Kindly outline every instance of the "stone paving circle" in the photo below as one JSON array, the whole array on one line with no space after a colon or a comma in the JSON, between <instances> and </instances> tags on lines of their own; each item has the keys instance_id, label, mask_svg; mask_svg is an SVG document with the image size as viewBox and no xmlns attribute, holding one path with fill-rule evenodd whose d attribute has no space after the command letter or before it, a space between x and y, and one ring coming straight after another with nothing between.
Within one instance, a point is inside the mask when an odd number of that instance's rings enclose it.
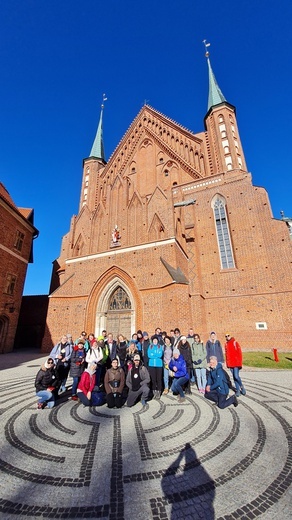
<instances>
[{"instance_id":1,"label":"stone paving circle","mask_svg":"<svg viewBox=\"0 0 292 520\"><path fill-rule=\"evenodd\" d=\"M241 375L247 390L247 396L239 398L239 406L221 410L202 396L193 388L185 403L179 404L176 397L171 394L149 402L143 411L140 403L134 407L110 410L105 406L86 408L80 403L70 400L70 391L62 395L53 409L37 410L34 389L34 378L44 359L43 355L24 351L0 356L0 412L1 416L0 439L0 518L7 520L19 518L36 519L78 519L89 518L119 520L152 520L237 519L290 520L292 516L291 483L291 464L292 370L242 370Z\"/></svg>"}]
</instances>

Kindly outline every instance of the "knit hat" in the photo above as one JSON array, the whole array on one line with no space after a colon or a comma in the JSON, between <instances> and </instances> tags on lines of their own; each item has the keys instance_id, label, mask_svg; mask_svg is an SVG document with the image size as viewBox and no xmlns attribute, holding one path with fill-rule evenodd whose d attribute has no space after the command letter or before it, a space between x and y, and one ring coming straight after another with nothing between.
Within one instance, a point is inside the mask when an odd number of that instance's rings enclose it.
<instances>
[{"instance_id":1,"label":"knit hat","mask_svg":"<svg viewBox=\"0 0 292 520\"><path fill-rule=\"evenodd\" d=\"M182 340L186 340L187 339L186 336L181 336L180 340L181 339Z\"/></svg>"},{"instance_id":2,"label":"knit hat","mask_svg":"<svg viewBox=\"0 0 292 520\"><path fill-rule=\"evenodd\" d=\"M209 335L215 334L217 333L213 331L209 333L211 334Z\"/></svg>"},{"instance_id":3,"label":"knit hat","mask_svg":"<svg viewBox=\"0 0 292 520\"><path fill-rule=\"evenodd\" d=\"M180 352L178 348L174 348L173 351L173 355L178 354L176 355L180 355Z\"/></svg>"},{"instance_id":4,"label":"knit hat","mask_svg":"<svg viewBox=\"0 0 292 520\"><path fill-rule=\"evenodd\" d=\"M139 354L135 354L133 359L135 360L133 361L138 360L140 361L140 355Z\"/></svg>"},{"instance_id":5,"label":"knit hat","mask_svg":"<svg viewBox=\"0 0 292 520\"><path fill-rule=\"evenodd\" d=\"M143 337L149 336L148 332L144 331L142 335L143 335Z\"/></svg>"}]
</instances>

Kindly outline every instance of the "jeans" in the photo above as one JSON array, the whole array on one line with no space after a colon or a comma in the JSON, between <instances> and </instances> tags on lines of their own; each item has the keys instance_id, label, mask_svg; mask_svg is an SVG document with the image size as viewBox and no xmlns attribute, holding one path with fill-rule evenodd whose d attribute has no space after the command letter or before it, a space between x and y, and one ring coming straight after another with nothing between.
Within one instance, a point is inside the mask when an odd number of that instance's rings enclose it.
<instances>
[{"instance_id":1,"label":"jeans","mask_svg":"<svg viewBox=\"0 0 292 520\"><path fill-rule=\"evenodd\" d=\"M169 385L169 369L168 369L164 367L163 372L164 385L164 389L167 389L168 391Z\"/></svg>"},{"instance_id":2,"label":"jeans","mask_svg":"<svg viewBox=\"0 0 292 520\"><path fill-rule=\"evenodd\" d=\"M36 391L36 396L40 398L39 401L39 403L45 403L46 401L48 409L49 408L51 408L54 406L55 402L54 396L52 392L48 390L42 390L37 392Z\"/></svg>"},{"instance_id":3,"label":"jeans","mask_svg":"<svg viewBox=\"0 0 292 520\"><path fill-rule=\"evenodd\" d=\"M80 400L84 406L91 406L91 402L83 392L79 392L78 390L77 395L77 396Z\"/></svg>"},{"instance_id":4,"label":"jeans","mask_svg":"<svg viewBox=\"0 0 292 520\"><path fill-rule=\"evenodd\" d=\"M183 385L189 381L189 378L186 376L182 376L184 377L175 378L174 376L173 382L171 388L172 392L177 393L179 393L180 397L184 397Z\"/></svg>"},{"instance_id":5,"label":"jeans","mask_svg":"<svg viewBox=\"0 0 292 520\"><path fill-rule=\"evenodd\" d=\"M216 403L220 409L223 409L233 404L234 404L234 395L230 396L232 397L227 398L228 396L224 394L220 394L217 390L211 390L210 392L206 392L205 394L205 398L212 401Z\"/></svg>"},{"instance_id":6,"label":"jeans","mask_svg":"<svg viewBox=\"0 0 292 520\"><path fill-rule=\"evenodd\" d=\"M73 376L72 390L72 394L73 396L76 395L78 383L79 383L80 377L78 376Z\"/></svg>"},{"instance_id":7,"label":"jeans","mask_svg":"<svg viewBox=\"0 0 292 520\"><path fill-rule=\"evenodd\" d=\"M202 389L206 390L205 389L207 383L206 372L206 368L195 368L196 379L197 381L197 386L199 390Z\"/></svg>"},{"instance_id":8,"label":"jeans","mask_svg":"<svg viewBox=\"0 0 292 520\"><path fill-rule=\"evenodd\" d=\"M240 395L240 388L244 386L243 385L239 374L239 367L233 367L235 368L230 368L230 370L232 374L236 389L236 394Z\"/></svg>"}]
</instances>

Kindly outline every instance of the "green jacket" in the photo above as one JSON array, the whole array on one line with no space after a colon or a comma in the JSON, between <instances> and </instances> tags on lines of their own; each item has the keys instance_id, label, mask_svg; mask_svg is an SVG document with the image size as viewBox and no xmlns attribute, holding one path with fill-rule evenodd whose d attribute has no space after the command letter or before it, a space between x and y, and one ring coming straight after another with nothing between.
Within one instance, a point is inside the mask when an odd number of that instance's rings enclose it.
<instances>
[{"instance_id":1,"label":"green jacket","mask_svg":"<svg viewBox=\"0 0 292 520\"><path fill-rule=\"evenodd\" d=\"M191 346L192 358L193 364L193 368L207 368L207 355L206 350L202 342L198 343L194 342Z\"/></svg>"}]
</instances>

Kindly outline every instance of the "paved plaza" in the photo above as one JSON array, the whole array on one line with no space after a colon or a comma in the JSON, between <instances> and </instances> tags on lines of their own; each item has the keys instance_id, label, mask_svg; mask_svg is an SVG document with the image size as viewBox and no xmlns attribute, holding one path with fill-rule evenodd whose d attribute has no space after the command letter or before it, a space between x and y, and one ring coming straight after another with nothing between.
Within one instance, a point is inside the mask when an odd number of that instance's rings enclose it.
<instances>
[{"instance_id":1,"label":"paved plaza","mask_svg":"<svg viewBox=\"0 0 292 520\"><path fill-rule=\"evenodd\" d=\"M53 409L37 410L34 389L34 378L44 358L36 353L20 352L0 356L0 412L1 416L0 437L0 518L7 520L19 518L35 519L46 518L95 518L115 520L244 519L260 518L264 520L290 520L292 515L291 484L291 467L292 371L262 370L243 370L241 374L248 394L240 399L239 406L221 410L194 390L183 405L172 395L163 396L160 401L151 400L143 411L140 403L131 409L109 410L106 406L89 408L69 399L70 392L64 394Z\"/></svg>"}]
</instances>

